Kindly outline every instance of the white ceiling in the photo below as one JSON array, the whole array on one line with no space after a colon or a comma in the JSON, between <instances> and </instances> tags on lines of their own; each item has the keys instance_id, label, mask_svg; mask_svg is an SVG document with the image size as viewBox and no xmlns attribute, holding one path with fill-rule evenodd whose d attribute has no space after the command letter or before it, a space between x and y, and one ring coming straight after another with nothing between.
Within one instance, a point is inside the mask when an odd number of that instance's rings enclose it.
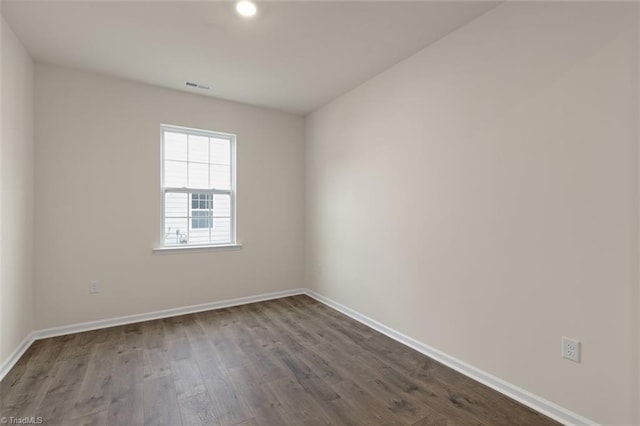
<instances>
[{"instance_id":1,"label":"white ceiling","mask_svg":"<svg viewBox=\"0 0 640 426\"><path fill-rule=\"evenodd\" d=\"M160 2L104 1L100 2L24 1L2 3L2 14L36 61L84 69L181 90L303 114L311 111L379 73L496 6L497 2L432 2L373 1L339 2L318 1L258 2L259 14L250 20L237 16L232 2ZM208 93L184 87L185 80L193 80L213 86Z\"/></svg>"}]
</instances>

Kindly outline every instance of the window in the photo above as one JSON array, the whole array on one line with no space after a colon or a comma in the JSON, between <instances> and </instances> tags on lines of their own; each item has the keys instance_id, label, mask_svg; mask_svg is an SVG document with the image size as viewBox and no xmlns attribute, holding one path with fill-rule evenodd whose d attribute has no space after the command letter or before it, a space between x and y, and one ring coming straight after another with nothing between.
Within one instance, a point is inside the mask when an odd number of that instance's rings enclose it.
<instances>
[{"instance_id":1,"label":"window","mask_svg":"<svg viewBox=\"0 0 640 426\"><path fill-rule=\"evenodd\" d=\"M181 246L226 245L235 243L235 170L234 165L235 135L163 125L161 128L162 142L163 242L164 247Z\"/></svg>"},{"instance_id":2,"label":"window","mask_svg":"<svg viewBox=\"0 0 640 426\"><path fill-rule=\"evenodd\" d=\"M205 193L191 193L191 204L192 214L191 225L193 229L210 228L213 226L213 221L208 220L210 214L213 210L213 199L211 194Z\"/></svg>"}]
</instances>

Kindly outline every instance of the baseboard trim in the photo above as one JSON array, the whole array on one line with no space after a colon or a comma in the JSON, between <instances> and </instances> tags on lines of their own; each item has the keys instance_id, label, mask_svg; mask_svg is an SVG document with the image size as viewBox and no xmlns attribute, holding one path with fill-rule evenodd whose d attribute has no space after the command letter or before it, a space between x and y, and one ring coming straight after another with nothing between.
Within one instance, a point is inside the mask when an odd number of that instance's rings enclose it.
<instances>
[{"instance_id":1,"label":"baseboard trim","mask_svg":"<svg viewBox=\"0 0 640 426\"><path fill-rule=\"evenodd\" d=\"M13 352L9 356L5 361L0 364L0 381L4 378L35 340L34 333L33 331L27 335Z\"/></svg>"},{"instance_id":2,"label":"baseboard trim","mask_svg":"<svg viewBox=\"0 0 640 426\"><path fill-rule=\"evenodd\" d=\"M193 313L219 309L259 302L296 295L305 294L305 288L288 290L226 300L177 308L155 311L144 313L67 325L38 330L31 332L5 361L0 364L0 381L4 378L35 340L94 330L115 326L123 325Z\"/></svg>"},{"instance_id":3,"label":"baseboard trim","mask_svg":"<svg viewBox=\"0 0 640 426\"><path fill-rule=\"evenodd\" d=\"M297 295L305 294L305 289L293 289L288 290L232 299L189 306L149 312L145 313L87 322L45 329L34 332L36 339L47 338L110 327L135 323L206 311L220 309Z\"/></svg>"},{"instance_id":4,"label":"baseboard trim","mask_svg":"<svg viewBox=\"0 0 640 426\"><path fill-rule=\"evenodd\" d=\"M0 380L2 380L35 340L110 327L224 308L304 294L401 343L448 366L453 369L517 401L566 425L580 425L597 426L597 423L570 411L554 403L507 382L428 345L414 339L310 289L299 288L294 289L183 307L81 323L39 330L30 333L6 360L0 364Z\"/></svg>"},{"instance_id":5,"label":"baseboard trim","mask_svg":"<svg viewBox=\"0 0 640 426\"><path fill-rule=\"evenodd\" d=\"M326 305L379 332L433 359L533 409L565 425L580 425L597 426L595 422L556 404L505 381L428 345L414 339L360 313L314 291L305 288L305 294Z\"/></svg>"}]
</instances>

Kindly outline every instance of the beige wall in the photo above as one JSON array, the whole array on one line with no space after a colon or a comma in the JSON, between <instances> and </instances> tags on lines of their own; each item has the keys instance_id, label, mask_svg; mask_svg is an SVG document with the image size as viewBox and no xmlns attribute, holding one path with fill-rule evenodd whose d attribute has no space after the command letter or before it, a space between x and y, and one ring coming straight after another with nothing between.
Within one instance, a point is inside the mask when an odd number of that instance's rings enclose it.
<instances>
[{"instance_id":1,"label":"beige wall","mask_svg":"<svg viewBox=\"0 0 640 426\"><path fill-rule=\"evenodd\" d=\"M36 180L37 186L36 329L254 295L299 287L303 277L303 178L304 120L297 116L57 67L36 65ZM196 252L154 256L151 249L159 245L160 221L160 123L237 133L238 240L245 246L240 251ZM88 288L91 278L101 281L102 293L90 296Z\"/></svg>"},{"instance_id":2,"label":"beige wall","mask_svg":"<svg viewBox=\"0 0 640 426\"><path fill-rule=\"evenodd\" d=\"M33 285L34 233L34 182L33 178L34 170L33 158L34 154L33 122L34 114L33 89L33 61L3 18L1 28L1 106L0 185L1 189L0 206L0 265L0 363L4 362L20 343L33 329L34 306Z\"/></svg>"},{"instance_id":3,"label":"beige wall","mask_svg":"<svg viewBox=\"0 0 640 426\"><path fill-rule=\"evenodd\" d=\"M636 137L637 141L636 156L637 165L636 170L636 203L639 209L637 217L636 234L637 238L636 253L637 264L636 289L636 304L634 308L636 327L635 331L636 339L636 349L634 353L636 361L636 422L640 425L640 7L636 7L636 14L636 74L637 78L636 83Z\"/></svg>"},{"instance_id":4,"label":"beige wall","mask_svg":"<svg viewBox=\"0 0 640 426\"><path fill-rule=\"evenodd\" d=\"M637 119L636 16L634 3L505 3L310 115L307 120L307 284L318 292L470 364L591 419L607 424L629 424L635 419L638 323L634 323L637 280ZM560 358L560 340L563 334L583 341L583 363L577 364Z\"/></svg>"}]
</instances>

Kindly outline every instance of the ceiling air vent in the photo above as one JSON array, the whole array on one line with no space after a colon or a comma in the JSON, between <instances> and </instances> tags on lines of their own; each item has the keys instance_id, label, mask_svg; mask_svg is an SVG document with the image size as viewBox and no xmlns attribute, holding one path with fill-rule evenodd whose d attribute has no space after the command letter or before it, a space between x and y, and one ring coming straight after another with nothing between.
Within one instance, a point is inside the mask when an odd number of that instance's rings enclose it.
<instances>
[{"instance_id":1,"label":"ceiling air vent","mask_svg":"<svg viewBox=\"0 0 640 426\"><path fill-rule=\"evenodd\" d=\"M187 87L199 89L204 90L209 90L212 88L209 86L204 84L191 81L186 81L185 84Z\"/></svg>"}]
</instances>

